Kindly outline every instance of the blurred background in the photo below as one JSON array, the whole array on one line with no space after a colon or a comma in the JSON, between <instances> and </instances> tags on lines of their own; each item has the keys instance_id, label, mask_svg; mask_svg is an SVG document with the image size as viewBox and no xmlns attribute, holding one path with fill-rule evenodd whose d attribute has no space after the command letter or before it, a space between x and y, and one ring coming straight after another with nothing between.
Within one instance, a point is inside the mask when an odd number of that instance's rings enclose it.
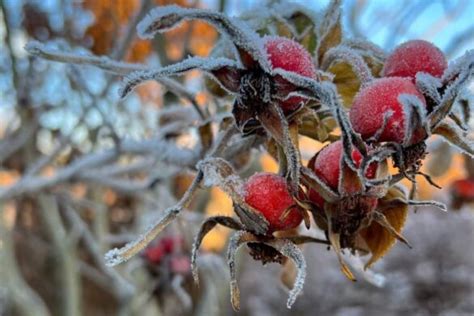
<instances>
[{"instance_id":1,"label":"blurred background","mask_svg":"<svg viewBox=\"0 0 474 316\"><path fill-rule=\"evenodd\" d=\"M139 40L135 35L136 24L152 6L171 4L214 9L245 18L253 26L258 19L257 12L282 1L220 0L0 0L0 315L233 315L229 300L228 273L223 255L229 230L217 227L203 242L200 264L201 286L193 285L189 267L190 244L204 217L210 215L232 215L232 202L220 189L202 190L185 212L139 256L116 268L105 267L102 257L106 251L132 240L181 196L193 178L193 169L203 152L197 129L203 117L217 118L229 109L231 99L215 98L215 92L197 71L176 79L181 91L152 82L142 85L126 99L119 99L117 91L121 78L92 67L52 62L29 56L23 48L31 40L45 41L61 51L109 56L113 59L156 66L172 64L190 55L208 56L219 39L218 32L203 22L190 22L150 41ZM409 249L399 244L367 273L358 270L359 282L351 283L340 273L336 256L321 246L305 247L304 252L309 266L304 292L290 311L286 309L287 290L280 282L281 267L274 264L264 267L241 250L238 263L243 315L474 315L474 162L434 139L429 145L430 158L423 166L444 189L439 190L420 180L419 198L440 200L450 205L449 214L423 207L410 215L404 233L415 249ZM437 45L451 60L474 48L474 0L408 1L343 0L343 26L347 37L366 37L387 51L409 39L425 39ZM276 171L277 165L272 158L261 151L253 150L235 156L245 177L258 170ZM323 144L302 138L303 159L309 159ZM295 1L317 13L327 5L328 1ZM362 264L354 256L350 264L357 270ZM472 84L466 98L472 98Z\"/></svg>"}]
</instances>

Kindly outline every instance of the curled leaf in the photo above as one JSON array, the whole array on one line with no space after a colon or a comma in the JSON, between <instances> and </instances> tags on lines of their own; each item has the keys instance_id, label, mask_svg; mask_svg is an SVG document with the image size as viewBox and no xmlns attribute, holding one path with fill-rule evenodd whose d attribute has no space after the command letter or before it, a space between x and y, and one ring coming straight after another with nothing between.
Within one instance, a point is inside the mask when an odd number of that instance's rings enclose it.
<instances>
[{"instance_id":1,"label":"curled leaf","mask_svg":"<svg viewBox=\"0 0 474 316\"><path fill-rule=\"evenodd\" d=\"M368 262L366 263L365 268L368 268L385 255L389 251L396 241L396 237L378 222L373 221L370 226L361 230L359 234L366 244L372 255ZM405 223L408 212L408 203L404 192L395 187L391 187L385 197L379 200L379 210L385 217L387 221L396 232L400 233ZM390 202L397 199L401 201L405 201L405 203L397 203L391 206Z\"/></svg>"}]
</instances>

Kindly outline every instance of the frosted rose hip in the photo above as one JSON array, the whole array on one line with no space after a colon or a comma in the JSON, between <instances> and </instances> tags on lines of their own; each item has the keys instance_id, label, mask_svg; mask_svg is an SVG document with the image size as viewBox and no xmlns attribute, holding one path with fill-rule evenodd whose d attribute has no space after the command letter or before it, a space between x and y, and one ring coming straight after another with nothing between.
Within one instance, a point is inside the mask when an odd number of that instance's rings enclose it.
<instances>
[{"instance_id":1,"label":"frosted rose hip","mask_svg":"<svg viewBox=\"0 0 474 316\"><path fill-rule=\"evenodd\" d=\"M282 37L269 37L264 37L264 45L269 59L273 69L280 68L284 70L293 72L306 77L315 78L316 72L311 55L309 53L301 44L290 39ZM281 107L285 110L294 110L303 99L298 97L292 97L281 103Z\"/></svg>"},{"instance_id":2,"label":"frosted rose hip","mask_svg":"<svg viewBox=\"0 0 474 316\"><path fill-rule=\"evenodd\" d=\"M355 131L361 134L364 139L372 137L383 126L384 116L386 112L391 111L392 115L380 136L378 141L393 141L399 143L403 142L405 134L405 115L403 109L403 105L397 100L401 94L407 94L412 95L420 99L425 107L426 102L423 96L409 79L397 77L390 77L375 80L366 87L361 90L355 97L350 112L350 120Z\"/></svg>"},{"instance_id":3,"label":"frosted rose hip","mask_svg":"<svg viewBox=\"0 0 474 316\"><path fill-rule=\"evenodd\" d=\"M343 152L343 148L342 141L337 141L325 147L318 153L314 162L313 166L309 166L315 173L319 177L331 188L337 191L340 177L340 163ZM309 195L311 201L322 207L324 203L323 198L315 190L310 190ZM365 176L370 179L374 178L376 174L377 164L370 164ZM352 154L352 158L356 166L359 167L362 157L360 153L357 149L353 149Z\"/></svg>"},{"instance_id":4,"label":"frosted rose hip","mask_svg":"<svg viewBox=\"0 0 474 316\"><path fill-rule=\"evenodd\" d=\"M442 51L431 43L423 40L412 40L402 44L395 49L391 55L387 59L383 71L383 76L388 77L409 77L415 80L416 74L419 72L425 72L437 77L441 77L447 67L447 61Z\"/></svg>"},{"instance_id":5,"label":"frosted rose hip","mask_svg":"<svg viewBox=\"0 0 474 316\"><path fill-rule=\"evenodd\" d=\"M245 202L260 212L266 218L269 223L269 232L284 230L295 228L302 222L302 215L296 206L292 208L290 212L282 222L281 217L288 208L293 205L296 205L294 200L288 190L287 184L285 179L275 174L267 173L257 173L248 179L245 185Z\"/></svg>"}]
</instances>

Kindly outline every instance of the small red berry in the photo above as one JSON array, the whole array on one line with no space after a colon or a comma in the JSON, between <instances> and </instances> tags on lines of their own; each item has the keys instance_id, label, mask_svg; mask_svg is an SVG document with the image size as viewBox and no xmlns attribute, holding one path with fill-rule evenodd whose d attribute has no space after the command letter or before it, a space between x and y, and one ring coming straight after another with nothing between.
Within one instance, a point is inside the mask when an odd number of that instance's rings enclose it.
<instances>
[{"instance_id":1,"label":"small red berry","mask_svg":"<svg viewBox=\"0 0 474 316\"><path fill-rule=\"evenodd\" d=\"M311 55L309 53L302 45L297 42L287 38L281 37L272 37L268 36L264 38L264 45L270 62L273 69L280 68L287 71L293 72L305 77L314 78L316 77L316 72ZM303 99L299 97L291 97L281 103L282 109L290 111L290 110L294 110Z\"/></svg>"},{"instance_id":2,"label":"small red berry","mask_svg":"<svg viewBox=\"0 0 474 316\"><path fill-rule=\"evenodd\" d=\"M297 227L301 222L303 218L293 198L289 192L287 184L284 178L275 174L267 173L256 173L248 179L244 186L245 194L244 193L245 202L260 212L266 219L269 223L269 233L275 231L292 229ZM281 218L286 210L293 205L290 212L282 222Z\"/></svg>"},{"instance_id":3,"label":"small red berry","mask_svg":"<svg viewBox=\"0 0 474 316\"><path fill-rule=\"evenodd\" d=\"M474 180L470 179L459 179L461 180L457 180L452 183L451 188L452 193L456 198L460 198L464 200L473 200L474 202Z\"/></svg>"},{"instance_id":4,"label":"small red berry","mask_svg":"<svg viewBox=\"0 0 474 316\"><path fill-rule=\"evenodd\" d=\"M361 134L364 139L370 138L376 134L379 129L383 127L384 116L387 111L392 111L392 114L378 140L381 141L393 141L399 143L403 142L405 135L405 116L403 106L397 99L402 94L408 94L418 97L426 107L426 102L423 96L412 82L406 78L394 77L386 78L376 79L366 87L360 90L354 99L350 112L350 120L355 131ZM412 142L415 143L420 139L413 139Z\"/></svg>"},{"instance_id":5,"label":"small red berry","mask_svg":"<svg viewBox=\"0 0 474 316\"><path fill-rule=\"evenodd\" d=\"M319 152L314 160L313 166L310 166L318 177L319 177L331 188L337 191L340 177L340 164L343 153L343 146L342 141L337 141L325 147ZM314 190L309 190L309 199L321 208L324 204L324 199ZM366 172L366 177L370 179L375 177L377 169L377 164L373 163L369 165L369 166ZM358 168L361 162L362 156L357 149L353 149L352 154L352 158L356 166Z\"/></svg>"},{"instance_id":6,"label":"small red berry","mask_svg":"<svg viewBox=\"0 0 474 316\"><path fill-rule=\"evenodd\" d=\"M177 248L179 248L183 246L184 242L183 238L180 236L171 236L169 237L165 237L160 240L160 244L161 243L163 248L166 253L170 253L174 252Z\"/></svg>"},{"instance_id":7,"label":"small red berry","mask_svg":"<svg viewBox=\"0 0 474 316\"><path fill-rule=\"evenodd\" d=\"M145 250L144 255L145 259L150 263L155 264L159 264L166 253L164 248L162 244L160 243L155 244L157 245L150 246Z\"/></svg>"},{"instance_id":8,"label":"small red berry","mask_svg":"<svg viewBox=\"0 0 474 316\"><path fill-rule=\"evenodd\" d=\"M387 59L383 71L383 76L388 77L410 77L414 82L417 72L424 72L436 77L441 77L447 67L447 61L445 56L442 51L431 43L423 40L412 40L402 44L395 49L391 55Z\"/></svg>"}]
</instances>

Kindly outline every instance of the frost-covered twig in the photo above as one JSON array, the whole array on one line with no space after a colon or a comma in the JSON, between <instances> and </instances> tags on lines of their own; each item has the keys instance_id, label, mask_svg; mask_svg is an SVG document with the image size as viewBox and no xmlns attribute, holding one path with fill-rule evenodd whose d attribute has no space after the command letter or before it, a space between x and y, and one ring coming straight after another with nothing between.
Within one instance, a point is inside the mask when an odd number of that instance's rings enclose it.
<instances>
[{"instance_id":1,"label":"frost-covered twig","mask_svg":"<svg viewBox=\"0 0 474 316\"><path fill-rule=\"evenodd\" d=\"M32 193L50 188L60 183L66 182L71 180L81 172L92 169L97 168L117 159L119 155L116 150L107 150L83 156L62 169L57 169L54 175L50 177L36 176L23 177L17 182L0 190L0 200L16 197L23 194ZM145 154L154 155L158 160L187 167L193 166L198 158L195 152L191 150L178 148L173 144L163 141L156 142L154 141L144 141L138 142L129 140L122 142L120 146L122 153L141 155Z\"/></svg>"}]
</instances>

